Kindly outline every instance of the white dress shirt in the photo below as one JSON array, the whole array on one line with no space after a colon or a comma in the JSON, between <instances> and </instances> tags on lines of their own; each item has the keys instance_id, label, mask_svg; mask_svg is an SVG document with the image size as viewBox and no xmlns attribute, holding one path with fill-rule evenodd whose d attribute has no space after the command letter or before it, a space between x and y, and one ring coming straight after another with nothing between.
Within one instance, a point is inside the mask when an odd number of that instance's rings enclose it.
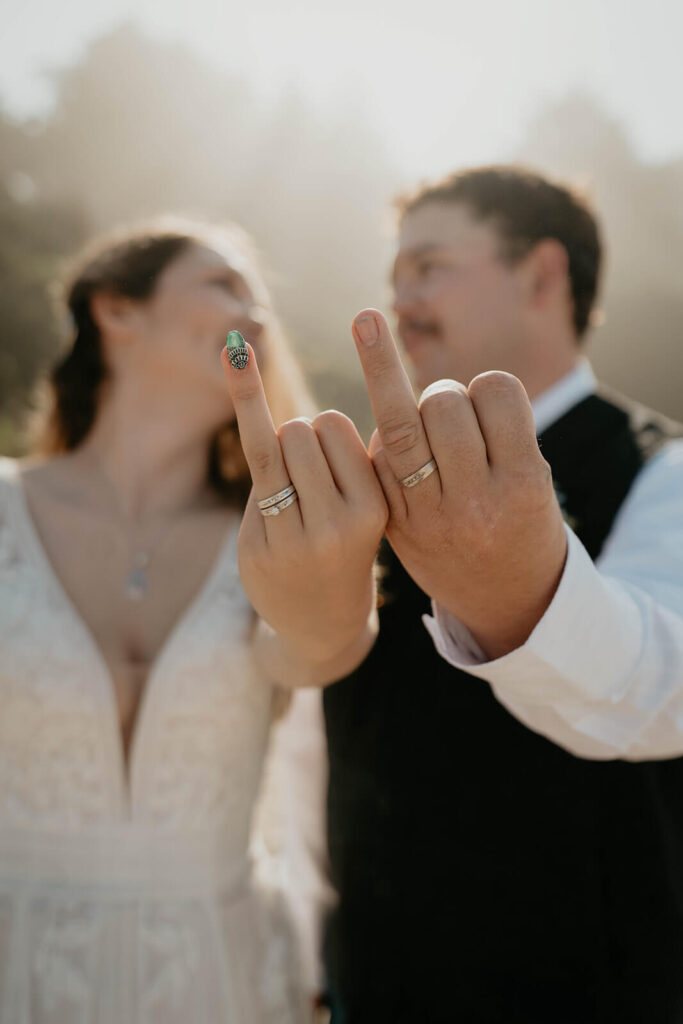
<instances>
[{"instance_id":1,"label":"white dress shirt","mask_svg":"<svg viewBox=\"0 0 683 1024\"><path fill-rule=\"evenodd\" d=\"M616 517L599 557L593 562L575 533L567 526L568 548L566 565L553 600L524 645L490 662L464 625L433 601L433 616L423 616L438 652L452 665L489 682L498 700L524 724L575 754L586 758L643 760L683 755L683 440L669 441L638 475ZM538 434L595 389L595 377L585 361L532 403Z\"/></svg>"}]
</instances>

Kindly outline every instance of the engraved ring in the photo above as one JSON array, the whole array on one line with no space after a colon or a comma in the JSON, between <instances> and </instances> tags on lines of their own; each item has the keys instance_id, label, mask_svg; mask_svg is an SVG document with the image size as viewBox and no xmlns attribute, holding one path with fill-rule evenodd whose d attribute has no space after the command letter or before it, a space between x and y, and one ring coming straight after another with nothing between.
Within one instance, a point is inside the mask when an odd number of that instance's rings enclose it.
<instances>
[{"instance_id":1,"label":"engraved ring","mask_svg":"<svg viewBox=\"0 0 683 1024\"><path fill-rule=\"evenodd\" d=\"M417 470L408 476L400 480L400 482L404 487L409 488L413 487L431 474L437 467L435 459L433 458Z\"/></svg>"},{"instance_id":2,"label":"engraved ring","mask_svg":"<svg viewBox=\"0 0 683 1024\"><path fill-rule=\"evenodd\" d=\"M269 516L277 516L280 512L288 507L298 500L298 496L295 491L278 503L264 509L260 509L261 513L264 517Z\"/></svg>"},{"instance_id":3,"label":"engraved ring","mask_svg":"<svg viewBox=\"0 0 683 1024\"><path fill-rule=\"evenodd\" d=\"M293 484L289 484L288 486L276 493L264 499L257 501L257 506L261 511L277 504L294 493L295 493L295 488Z\"/></svg>"}]
</instances>

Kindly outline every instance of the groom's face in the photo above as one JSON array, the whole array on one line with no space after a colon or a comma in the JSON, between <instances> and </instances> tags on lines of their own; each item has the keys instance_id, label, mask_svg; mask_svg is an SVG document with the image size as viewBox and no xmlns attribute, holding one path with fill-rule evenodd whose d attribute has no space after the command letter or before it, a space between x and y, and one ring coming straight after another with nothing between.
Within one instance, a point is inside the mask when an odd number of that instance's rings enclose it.
<instances>
[{"instance_id":1,"label":"groom's face","mask_svg":"<svg viewBox=\"0 0 683 1024\"><path fill-rule=\"evenodd\" d=\"M493 223L477 220L464 204L435 200L409 211L402 221L397 254L393 269L394 309L398 318L398 333L412 366L417 385L422 389L437 379L453 378L467 385L474 376L487 370L500 369L519 374L524 363L525 329L525 285L523 268L505 261L501 254L501 242Z\"/></svg>"}]
</instances>

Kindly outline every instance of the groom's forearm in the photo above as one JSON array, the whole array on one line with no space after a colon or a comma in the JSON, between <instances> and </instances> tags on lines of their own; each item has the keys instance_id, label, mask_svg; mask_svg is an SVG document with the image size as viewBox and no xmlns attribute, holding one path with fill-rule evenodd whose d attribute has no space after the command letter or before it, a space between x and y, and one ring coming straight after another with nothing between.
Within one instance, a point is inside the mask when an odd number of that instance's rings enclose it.
<instances>
[{"instance_id":1,"label":"groom's forearm","mask_svg":"<svg viewBox=\"0 0 683 1024\"><path fill-rule=\"evenodd\" d=\"M424 618L438 651L450 664L487 682L500 702L522 722L576 755L589 758L645 760L683 755L683 585L679 574L681 534L672 537L668 559L659 552L659 568L646 580L641 562L647 555L645 545L620 551L616 542L603 564L594 564L578 539L569 533L569 554L560 585L548 609L525 644L501 657L489 660L463 624L451 618L446 610L435 606L436 619ZM652 546L668 544L667 530ZM629 559L637 572L629 572Z\"/></svg>"}]
</instances>

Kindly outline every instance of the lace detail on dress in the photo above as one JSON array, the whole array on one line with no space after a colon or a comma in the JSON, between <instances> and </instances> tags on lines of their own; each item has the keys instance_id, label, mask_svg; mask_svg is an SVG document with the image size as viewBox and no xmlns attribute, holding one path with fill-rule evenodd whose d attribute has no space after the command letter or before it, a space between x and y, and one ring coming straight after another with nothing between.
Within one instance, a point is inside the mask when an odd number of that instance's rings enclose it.
<instances>
[{"instance_id":1,"label":"lace detail on dress","mask_svg":"<svg viewBox=\"0 0 683 1024\"><path fill-rule=\"evenodd\" d=\"M0 667L0 816L5 824L23 825L57 823L61 825L101 820L108 812L109 787L105 782L108 773L99 737L101 712L93 696L92 677L82 653L74 650L68 618L50 599L38 570L25 555L12 528L6 500L0 506Z\"/></svg>"},{"instance_id":2,"label":"lace detail on dress","mask_svg":"<svg viewBox=\"0 0 683 1024\"><path fill-rule=\"evenodd\" d=\"M173 913L173 908L159 907L143 922L141 930L141 959L147 970L143 985L143 1003L149 1008L162 1001L170 999L177 1002L184 998L198 980L201 949L196 930L182 913Z\"/></svg>"},{"instance_id":3,"label":"lace detail on dress","mask_svg":"<svg viewBox=\"0 0 683 1024\"><path fill-rule=\"evenodd\" d=\"M163 827L204 828L210 826L225 827L245 845L268 740L273 689L255 670L245 639L251 627L253 613L236 577L224 581L214 591L190 631L183 634L183 658L167 665L162 686L152 696L156 706L149 709L153 724L146 734L144 753L135 766L142 781L136 797L138 812Z\"/></svg>"},{"instance_id":4,"label":"lace detail on dress","mask_svg":"<svg viewBox=\"0 0 683 1024\"><path fill-rule=\"evenodd\" d=\"M101 925L91 907L78 902L65 902L49 908L50 919L43 926L36 944L33 960L33 983L38 994L42 1020L61 1019L66 1009L70 1013L72 1020L78 1020L85 1013L92 998L90 978L89 950L93 949Z\"/></svg>"},{"instance_id":5,"label":"lace detail on dress","mask_svg":"<svg viewBox=\"0 0 683 1024\"><path fill-rule=\"evenodd\" d=\"M229 537L207 583L169 638L149 676L131 748L129 792L123 776L119 724L103 662L86 629L48 571L18 500L20 484L0 459L0 951L12 967L3 979L0 961L0 1020L55 1024L301 1024L306 1018L290 926L250 870L248 854L251 820L262 771L271 720L272 688L253 666L248 641L254 615L237 577L236 532Z\"/></svg>"}]
</instances>

